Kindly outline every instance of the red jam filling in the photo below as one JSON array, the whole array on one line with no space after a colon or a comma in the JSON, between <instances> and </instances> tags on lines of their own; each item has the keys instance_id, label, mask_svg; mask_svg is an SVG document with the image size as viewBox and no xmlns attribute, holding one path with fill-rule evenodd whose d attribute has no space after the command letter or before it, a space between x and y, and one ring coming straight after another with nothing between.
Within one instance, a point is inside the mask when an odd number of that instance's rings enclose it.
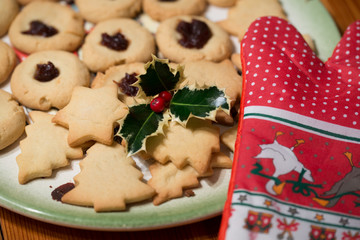
<instances>
[{"instance_id":1,"label":"red jam filling","mask_svg":"<svg viewBox=\"0 0 360 240\"><path fill-rule=\"evenodd\" d=\"M109 34L105 33L104 33L100 36L102 37L101 44L113 50L119 51L124 50L126 50L129 44L129 42L122 33L117 33L111 36Z\"/></svg>"},{"instance_id":2,"label":"red jam filling","mask_svg":"<svg viewBox=\"0 0 360 240\"><path fill-rule=\"evenodd\" d=\"M54 66L55 65L51 62L49 60L47 64L37 64L36 66L36 70L34 74L34 78L39 81L42 82L47 82L52 80L58 76L59 76L59 70Z\"/></svg>"},{"instance_id":3,"label":"red jam filling","mask_svg":"<svg viewBox=\"0 0 360 240\"><path fill-rule=\"evenodd\" d=\"M130 74L126 73L124 78L121 79L119 83L117 83L122 93L123 93L129 96L136 96L137 92L138 92L138 88L134 86L130 86L138 80L136 77L138 75L135 73Z\"/></svg>"},{"instance_id":4,"label":"red jam filling","mask_svg":"<svg viewBox=\"0 0 360 240\"><path fill-rule=\"evenodd\" d=\"M72 183L68 183L61 185L55 189L51 192L52 199L57 201L61 201L61 199L64 195L75 187L76 186Z\"/></svg>"},{"instance_id":5,"label":"red jam filling","mask_svg":"<svg viewBox=\"0 0 360 240\"><path fill-rule=\"evenodd\" d=\"M188 48L194 48L201 49L208 41L212 36L212 33L210 29L207 25L207 24L199 20L193 19L191 23L180 21L178 25L177 26L176 31L180 33L183 37L178 41L181 46Z\"/></svg>"},{"instance_id":6,"label":"red jam filling","mask_svg":"<svg viewBox=\"0 0 360 240\"><path fill-rule=\"evenodd\" d=\"M30 22L30 29L26 30L27 31L22 31L22 34L33 35L45 37L50 37L58 33L58 30L55 28L51 26L49 26L38 20L35 20Z\"/></svg>"}]
</instances>

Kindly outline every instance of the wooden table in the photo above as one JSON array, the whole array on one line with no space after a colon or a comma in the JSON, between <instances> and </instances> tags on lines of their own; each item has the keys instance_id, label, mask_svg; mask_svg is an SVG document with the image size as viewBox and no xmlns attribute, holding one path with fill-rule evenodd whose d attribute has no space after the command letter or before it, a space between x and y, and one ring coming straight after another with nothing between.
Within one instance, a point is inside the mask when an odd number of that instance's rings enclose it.
<instances>
[{"instance_id":1,"label":"wooden table","mask_svg":"<svg viewBox=\"0 0 360 240\"><path fill-rule=\"evenodd\" d=\"M165 229L148 231L134 232L106 232L82 230L58 226L42 222L25 217L0 207L0 217L1 231L0 240L38 239L42 240L61 239L67 239L71 240L80 239L155 239L160 240L177 239L181 240L188 239L195 239L199 240L208 239L217 239L217 235L221 220L221 216L216 217L211 219L183 226ZM321 0L333 17L338 26L341 33L343 33L347 26L354 21L360 19L360 0Z\"/></svg>"}]
</instances>

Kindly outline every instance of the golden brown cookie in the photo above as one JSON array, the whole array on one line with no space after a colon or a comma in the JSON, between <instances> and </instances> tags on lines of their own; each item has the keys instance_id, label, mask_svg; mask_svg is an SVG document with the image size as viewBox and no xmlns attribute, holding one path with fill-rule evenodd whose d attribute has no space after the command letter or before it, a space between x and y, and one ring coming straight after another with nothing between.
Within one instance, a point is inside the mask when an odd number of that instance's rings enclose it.
<instances>
[{"instance_id":1,"label":"golden brown cookie","mask_svg":"<svg viewBox=\"0 0 360 240\"><path fill-rule=\"evenodd\" d=\"M206 0L184 0L170 1L148 0L143 0L143 11L147 14L153 19L157 21L162 21L169 18L176 16L183 15L198 15L202 14L205 10L207 5Z\"/></svg>"},{"instance_id":2,"label":"golden brown cookie","mask_svg":"<svg viewBox=\"0 0 360 240\"><path fill-rule=\"evenodd\" d=\"M178 169L173 163L169 162L165 164L155 163L149 166L152 177L148 182L148 186L149 185L156 190L156 194L153 200L153 205L158 205L166 201L183 196L183 189L188 188L193 188L199 186L198 173L195 169L188 165L181 169Z\"/></svg>"},{"instance_id":3,"label":"golden brown cookie","mask_svg":"<svg viewBox=\"0 0 360 240\"><path fill-rule=\"evenodd\" d=\"M232 162L230 158L224 154L220 152L212 153L210 168L204 173L200 175L194 168L187 164L183 169L178 169L172 162L168 162L163 164L156 162L150 165L149 169L151 173L152 177L148 182L148 186L149 185L156 190L156 194L153 199L153 204L158 205L168 200L184 196L184 190L186 189L198 187L200 185L198 178L203 177L210 177L213 173L213 168L232 168Z\"/></svg>"},{"instance_id":4,"label":"golden brown cookie","mask_svg":"<svg viewBox=\"0 0 360 240\"><path fill-rule=\"evenodd\" d=\"M216 152L218 153L213 153L211 161L211 167L214 168L232 168L232 160L225 154L221 152Z\"/></svg>"},{"instance_id":5,"label":"golden brown cookie","mask_svg":"<svg viewBox=\"0 0 360 240\"><path fill-rule=\"evenodd\" d=\"M171 61L179 63L188 61L205 60L218 62L230 57L233 47L232 43L228 34L220 27L218 25L203 17L195 16L176 16L168 19L160 23L156 33L156 41L160 52Z\"/></svg>"},{"instance_id":6,"label":"golden brown cookie","mask_svg":"<svg viewBox=\"0 0 360 240\"><path fill-rule=\"evenodd\" d=\"M0 37L6 34L12 22L18 13L19 11L19 7L17 2L15 1L17 0L3 0L1 1L0 12Z\"/></svg>"},{"instance_id":7,"label":"golden brown cookie","mask_svg":"<svg viewBox=\"0 0 360 240\"><path fill-rule=\"evenodd\" d=\"M281 18L286 19L286 16L284 12L280 3L276 0L242 0L236 2L235 6L229 9L227 19L222 21L218 22L219 25L231 34L238 37L240 39L242 39L246 31L252 22L258 18L264 16L276 16Z\"/></svg>"},{"instance_id":8,"label":"golden brown cookie","mask_svg":"<svg viewBox=\"0 0 360 240\"><path fill-rule=\"evenodd\" d=\"M232 166L232 161L227 155L222 152L214 152L211 157L210 163L210 167L209 168L206 172L202 174L198 174L198 178L199 177L203 178L212 176L214 172L214 168L231 168Z\"/></svg>"},{"instance_id":9,"label":"golden brown cookie","mask_svg":"<svg viewBox=\"0 0 360 240\"><path fill-rule=\"evenodd\" d=\"M227 59L219 63L216 63L209 61L204 60L187 62L184 65L184 74L185 80L181 83L181 87L188 85L196 84L200 86L216 86L220 89L224 89L225 93L228 97L230 101L230 107L234 107L236 103L240 101L242 89L242 77L238 74L230 60ZM231 125L234 123L234 119L230 115L225 113L225 112L221 110L217 112L216 119L219 123L227 125Z\"/></svg>"},{"instance_id":10,"label":"golden brown cookie","mask_svg":"<svg viewBox=\"0 0 360 240\"><path fill-rule=\"evenodd\" d=\"M194 168L199 174L204 174L209 168L211 159L213 152L220 152L219 132L219 128L215 126L209 121L199 119L195 118L191 118L188 122L186 128L175 122L171 122L168 128L164 130L164 135L160 135L155 137L150 137L147 141L146 151L156 160L164 165L167 161L171 161L177 168L182 169L188 164Z\"/></svg>"},{"instance_id":11,"label":"golden brown cookie","mask_svg":"<svg viewBox=\"0 0 360 240\"><path fill-rule=\"evenodd\" d=\"M25 114L23 109L13 98L11 94L1 89L0 90L0 150L8 146L17 140L21 136L24 131L25 126L26 122Z\"/></svg>"},{"instance_id":12,"label":"golden brown cookie","mask_svg":"<svg viewBox=\"0 0 360 240\"><path fill-rule=\"evenodd\" d=\"M16 55L13 49L3 41L0 41L0 84L6 81L7 80L14 69L16 65L17 61Z\"/></svg>"},{"instance_id":13,"label":"golden brown cookie","mask_svg":"<svg viewBox=\"0 0 360 240\"><path fill-rule=\"evenodd\" d=\"M69 7L54 2L44 1L35 1L26 5L16 17L12 23L9 30L9 37L11 42L14 47L25 53L32 53L43 50L56 50L75 51L82 43L85 33L83 26L83 20L81 16Z\"/></svg>"},{"instance_id":14,"label":"golden brown cookie","mask_svg":"<svg viewBox=\"0 0 360 240\"><path fill-rule=\"evenodd\" d=\"M80 61L78 57L72 53L58 50L50 50L48 51L41 51L30 55L16 67L11 78L11 89L15 98L21 103L27 107L40 110L48 110L52 107L60 109L67 105L69 103L73 89L77 86L89 86L90 80L90 73L82 61Z\"/></svg>"},{"instance_id":15,"label":"golden brown cookie","mask_svg":"<svg viewBox=\"0 0 360 240\"><path fill-rule=\"evenodd\" d=\"M97 23L106 20L114 18L132 18L136 16L141 10L142 0L118 0L114 1L104 0L75 0L75 4L76 4L78 8L80 13L83 17L85 19L90 22Z\"/></svg>"},{"instance_id":16,"label":"golden brown cookie","mask_svg":"<svg viewBox=\"0 0 360 240\"><path fill-rule=\"evenodd\" d=\"M234 152L235 148L235 142L236 142L238 126L236 125L234 125L234 126L228 129L223 133L221 134L220 138L221 142L227 146L230 150Z\"/></svg>"},{"instance_id":17,"label":"golden brown cookie","mask_svg":"<svg viewBox=\"0 0 360 240\"><path fill-rule=\"evenodd\" d=\"M234 6L237 0L207 0L210 4L220 7L230 7Z\"/></svg>"},{"instance_id":18,"label":"golden brown cookie","mask_svg":"<svg viewBox=\"0 0 360 240\"><path fill-rule=\"evenodd\" d=\"M315 44L313 40L309 34L302 34L302 36L311 49L315 52L316 52L316 48Z\"/></svg>"},{"instance_id":19,"label":"golden brown cookie","mask_svg":"<svg viewBox=\"0 0 360 240\"><path fill-rule=\"evenodd\" d=\"M35 1L51 1L55 2L60 0L17 0L18 3L22 5L25 5Z\"/></svg>"},{"instance_id":20,"label":"golden brown cookie","mask_svg":"<svg viewBox=\"0 0 360 240\"><path fill-rule=\"evenodd\" d=\"M50 177L53 169L55 169L69 165L69 159L75 159L83 157L83 152L81 148L73 148L68 145L67 140L68 130L51 122L53 115L38 111L31 111L29 114L33 122L32 124L28 125L25 129L27 136L25 139L20 142L21 153L16 158L19 169L18 179L20 184L24 184L33 179L41 177Z\"/></svg>"},{"instance_id":21,"label":"golden brown cookie","mask_svg":"<svg viewBox=\"0 0 360 240\"><path fill-rule=\"evenodd\" d=\"M232 62L238 70L242 71L242 67L241 58L240 54L236 53L233 53L231 56L231 60Z\"/></svg>"},{"instance_id":22,"label":"golden brown cookie","mask_svg":"<svg viewBox=\"0 0 360 240\"><path fill-rule=\"evenodd\" d=\"M97 143L87 150L87 155L80 163L81 172L74 177L75 184L75 188L64 195L61 200L66 203L83 206L93 206L96 212L115 211L125 210L127 203L139 202L151 198L155 192L152 188L142 181L143 175L136 167L134 160L128 156L124 147L116 143L111 146L107 146L99 143Z\"/></svg>"},{"instance_id":23,"label":"golden brown cookie","mask_svg":"<svg viewBox=\"0 0 360 240\"><path fill-rule=\"evenodd\" d=\"M155 53L155 40L151 33L134 20L130 19L121 19L111 19L98 23L85 39L85 42L82 48L83 60L90 70L94 72L103 71L112 66L136 62L146 62L151 60L151 55Z\"/></svg>"},{"instance_id":24,"label":"golden brown cookie","mask_svg":"<svg viewBox=\"0 0 360 240\"><path fill-rule=\"evenodd\" d=\"M138 88L130 85L137 81L136 75L137 76L145 73L144 63L137 62L133 63L125 64L108 68L105 73L99 72L97 74L93 81L92 80L91 88L98 88L108 84L114 84L115 81L118 86L118 98L124 103L129 106L141 103L144 103L145 99L136 97L137 91L138 93Z\"/></svg>"},{"instance_id":25,"label":"golden brown cookie","mask_svg":"<svg viewBox=\"0 0 360 240\"><path fill-rule=\"evenodd\" d=\"M125 117L128 112L128 108L117 97L117 86L115 85L108 85L101 88L94 89L83 87L75 87L69 104L59 111L58 111L53 119L54 122L69 129L68 142L70 146L78 146L91 140L97 141L107 145L112 145L113 141L113 132L116 121Z\"/></svg>"}]
</instances>

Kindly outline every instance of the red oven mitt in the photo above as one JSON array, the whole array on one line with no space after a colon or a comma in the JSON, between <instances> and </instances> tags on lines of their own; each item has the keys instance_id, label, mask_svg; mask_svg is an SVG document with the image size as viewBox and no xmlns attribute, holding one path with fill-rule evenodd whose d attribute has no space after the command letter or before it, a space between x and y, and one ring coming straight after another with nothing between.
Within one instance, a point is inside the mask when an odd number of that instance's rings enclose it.
<instances>
[{"instance_id":1,"label":"red oven mitt","mask_svg":"<svg viewBox=\"0 0 360 240\"><path fill-rule=\"evenodd\" d=\"M242 108L242 118L240 122L228 199L225 206L219 239L284 239L288 240L321 239L327 240L336 239L360 239L360 21L353 23L347 30L328 61L323 63L309 47L296 29L286 21L275 17L263 17L253 22L241 43L244 85Z\"/></svg>"}]
</instances>

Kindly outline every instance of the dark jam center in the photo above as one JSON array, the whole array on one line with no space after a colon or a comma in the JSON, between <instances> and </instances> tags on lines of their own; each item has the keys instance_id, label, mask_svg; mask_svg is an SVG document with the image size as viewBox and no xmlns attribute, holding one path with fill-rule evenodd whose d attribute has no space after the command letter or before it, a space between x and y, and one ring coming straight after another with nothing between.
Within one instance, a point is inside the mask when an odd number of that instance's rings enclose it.
<instances>
[{"instance_id":1,"label":"dark jam center","mask_svg":"<svg viewBox=\"0 0 360 240\"><path fill-rule=\"evenodd\" d=\"M176 29L182 36L182 37L179 41L179 42L183 47L190 48L195 48L199 49L203 47L212 36L212 33L210 29L207 25L207 24L201 21L194 19L193 19L191 23L186 22L182 21L178 24Z\"/></svg>"},{"instance_id":2,"label":"dark jam center","mask_svg":"<svg viewBox=\"0 0 360 240\"><path fill-rule=\"evenodd\" d=\"M103 33L102 35L102 39L101 44L113 50L119 51L124 50L126 50L129 44L128 40L127 40L123 34L119 33L117 33L111 36L108 34L107 33Z\"/></svg>"},{"instance_id":3,"label":"dark jam center","mask_svg":"<svg viewBox=\"0 0 360 240\"><path fill-rule=\"evenodd\" d=\"M41 82L46 82L50 81L58 76L59 76L59 70L54 66L55 65L51 62L49 60L47 64L37 64L36 69L34 76L35 79Z\"/></svg>"},{"instance_id":4,"label":"dark jam center","mask_svg":"<svg viewBox=\"0 0 360 240\"><path fill-rule=\"evenodd\" d=\"M61 185L55 189L51 192L52 199L57 201L61 201L61 199L63 196L64 195L75 187L76 186L72 183L67 183L62 185Z\"/></svg>"},{"instance_id":5,"label":"dark jam center","mask_svg":"<svg viewBox=\"0 0 360 240\"><path fill-rule=\"evenodd\" d=\"M49 26L38 20L35 20L30 22L30 29L22 32L24 34L31 35L35 35L45 37L50 37L58 33L58 30L55 28L51 26Z\"/></svg>"},{"instance_id":6,"label":"dark jam center","mask_svg":"<svg viewBox=\"0 0 360 240\"><path fill-rule=\"evenodd\" d=\"M134 86L131 86L131 84L135 83L138 79L136 78L137 74L135 73L130 74L126 73L124 78L122 78L118 84L119 88L120 88L121 92L129 96L136 96L137 92L138 92L138 88Z\"/></svg>"}]
</instances>

